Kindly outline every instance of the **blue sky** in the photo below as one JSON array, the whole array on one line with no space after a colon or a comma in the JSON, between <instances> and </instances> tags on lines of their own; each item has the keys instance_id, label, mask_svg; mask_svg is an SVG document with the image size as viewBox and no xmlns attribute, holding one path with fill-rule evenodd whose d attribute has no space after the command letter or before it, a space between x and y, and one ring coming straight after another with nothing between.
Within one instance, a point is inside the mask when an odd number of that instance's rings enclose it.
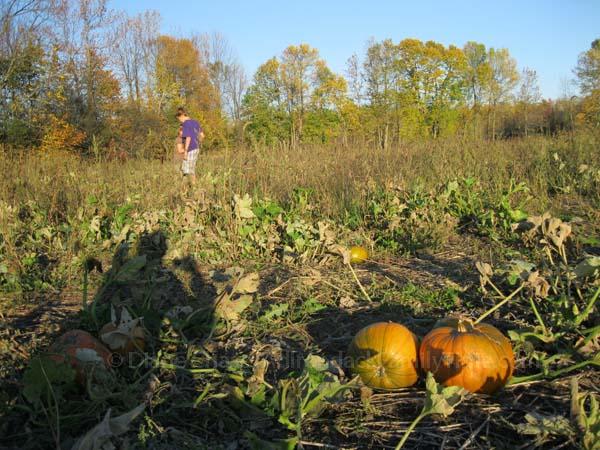
<instances>
[{"instance_id":1,"label":"blue sky","mask_svg":"<svg viewBox=\"0 0 600 450\"><path fill-rule=\"evenodd\" d=\"M588 49L595 38L600 38L600 0L538 0L504 1L446 0L388 1L380 0L346 1L306 0L294 2L260 0L240 1L221 0L180 2L160 0L143 1L112 0L111 7L133 14L148 9L158 10L163 18L162 29L164 33L182 36L192 33L217 31L226 36L251 78L258 66L271 57L279 54L290 44L306 43L316 48L334 71L345 74L345 61L354 53L363 55L368 38L379 40L390 38L395 42L409 37L462 46L466 41L473 40L483 43L488 47L506 47L517 61L520 68L528 67L537 71L542 94L547 98L556 98L564 93L564 80L573 78L572 69L576 64L579 53Z\"/></svg>"}]
</instances>

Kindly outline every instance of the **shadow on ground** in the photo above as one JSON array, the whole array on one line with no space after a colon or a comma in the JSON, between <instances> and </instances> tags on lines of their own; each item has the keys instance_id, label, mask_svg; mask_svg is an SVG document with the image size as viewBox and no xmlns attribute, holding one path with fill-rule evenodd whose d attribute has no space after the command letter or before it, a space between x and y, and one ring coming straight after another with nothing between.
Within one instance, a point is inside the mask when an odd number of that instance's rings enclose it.
<instances>
[{"instance_id":1,"label":"shadow on ground","mask_svg":"<svg viewBox=\"0 0 600 450\"><path fill-rule=\"evenodd\" d=\"M213 325L212 313L215 289L200 272L195 260L190 256L173 261L172 268L165 266L164 257L167 251L167 239L161 231L142 234L134 245L122 244L115 250L109 270L102 274L99 288L82 309L82 292L63 293L42 300L38 306L7 317L0 315L0 448L19 448L24 449L61 447L70 448L76 438L102 420L104 413L110 408L119 413L125 412L143 402L149 386L155 379L156 365L168 360L177 362L186 350L184 343L189 339L201 338L203 332ZM68 389L63 393L56 392L59 403L54 405L60 416L60 443L48 432L56 418L51 404L31 405L23 396L23 389L27 387L22 374L31 359L43 353L57 336L67 330L82 329L97 337L101 327L111 319L111 308L120 313L125 307L135 317L141 317L148 336L145 355L126 361L113 359L114 368L110 380L96 383L96 378L88 387ZM177 308L202 309L200 324L191 330L185 339L173 337L173 322L165 326L166 314L174 311L172 322L176 321ZM88 261L87 270L102 270L99 261ZM188 363L184 355L182 365ZM163 355L160 362L156 355Z\"/></svg>"}]
</instances>

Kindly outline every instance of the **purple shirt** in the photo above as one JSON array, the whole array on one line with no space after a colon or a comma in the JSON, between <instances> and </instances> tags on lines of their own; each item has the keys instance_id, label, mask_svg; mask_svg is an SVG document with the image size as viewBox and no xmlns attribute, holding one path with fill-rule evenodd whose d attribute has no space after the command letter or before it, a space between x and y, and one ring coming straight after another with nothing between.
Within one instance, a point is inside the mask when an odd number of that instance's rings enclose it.
<instances>
[{"instance_id":1,"label":"purple shirt","mask_svg":"<svg viewBox=\"0 0 600 450\"><path fill-rule=\"evenodd\" d=\"M188 152L199 148L199 143L198 141L200 132L202 131L200 124L195 120L189 119L182 123L182 136L184 139L184 145L185 143L185 138L190 137L191 139L190 144L188 148Z\"/></svg>"}]
</instances>

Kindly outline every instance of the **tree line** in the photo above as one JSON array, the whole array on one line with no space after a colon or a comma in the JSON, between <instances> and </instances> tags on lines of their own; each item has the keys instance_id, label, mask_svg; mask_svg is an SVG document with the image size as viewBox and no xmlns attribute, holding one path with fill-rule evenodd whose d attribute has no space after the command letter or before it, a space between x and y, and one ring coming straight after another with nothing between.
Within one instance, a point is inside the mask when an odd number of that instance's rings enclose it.
<instances>
[{"instance_id":1,"label":"tree line","mask_svg":"<svg viewBox=\"0 0 600 450\"><path fill-rule=\"evenodd\" d=\"M535 70L528 68L519 69L508 49L488 48L482 43L468 42L461 47L414 39L369 41L363 55L353 54L348 60L344 75L333 72L316 49L306 44L292 45L263 63L249 80L229 41L219 33L190 34L184 37L160 34L160 14L151 10L132 16L112 10L107 0L7 0L0 5L0 142L4 148L36 148L46 152L67 150L100 155L122 152L147 158L170 154L174 134L174 112L183 105L205 126L208 147L247 145L297 146L304 143L365 144L384 148L407 140L460 136L489 139L557 133L579 126L600 129L600 39L581 54L575 73L580 88L579 95L566 94L559 100L542 99Z\"/></svg>"}]
</instances>

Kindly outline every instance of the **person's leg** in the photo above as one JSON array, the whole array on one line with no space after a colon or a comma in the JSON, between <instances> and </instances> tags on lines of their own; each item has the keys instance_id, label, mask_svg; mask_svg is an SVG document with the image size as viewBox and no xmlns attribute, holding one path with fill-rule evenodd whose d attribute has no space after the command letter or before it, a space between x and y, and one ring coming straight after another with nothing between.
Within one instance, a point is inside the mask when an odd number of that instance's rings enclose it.
<instances>
[{"instance_id":1,"label":"person's leg","mask_svg":"<svg viewBox=\"0 0 600 450\"><path fill-rule=\"evenodd\" d=\"M187 156L184 152L184 154L182 154L180 168L183 176L184 178L187 174L188 168L188 163Z\"/></svg>"},{"instance_id":2,"label":"person's leg","mask_svg":"<svg viewBox=\"0 0 600 450\"><path fill-rule=\"evenodd\" d=\"M190 178L190 182L192 186L195 186L196 182L196 164L199 152L199 149L195 149L188 153L188 158L189 164L188 171L188 175Z\"/></svg>"},{"instance_id":3,"label":"person's leg","mask_svg":"<svg viewBox=\"0 0 600 450\"><path fill-rule=\"evenodd\" d=\"M189 188L190 166L189 153L184 154L184 158L181 163L182 183L182 189L181 191L184 196L187 195Z\"/></svg>"}]
</instances>

